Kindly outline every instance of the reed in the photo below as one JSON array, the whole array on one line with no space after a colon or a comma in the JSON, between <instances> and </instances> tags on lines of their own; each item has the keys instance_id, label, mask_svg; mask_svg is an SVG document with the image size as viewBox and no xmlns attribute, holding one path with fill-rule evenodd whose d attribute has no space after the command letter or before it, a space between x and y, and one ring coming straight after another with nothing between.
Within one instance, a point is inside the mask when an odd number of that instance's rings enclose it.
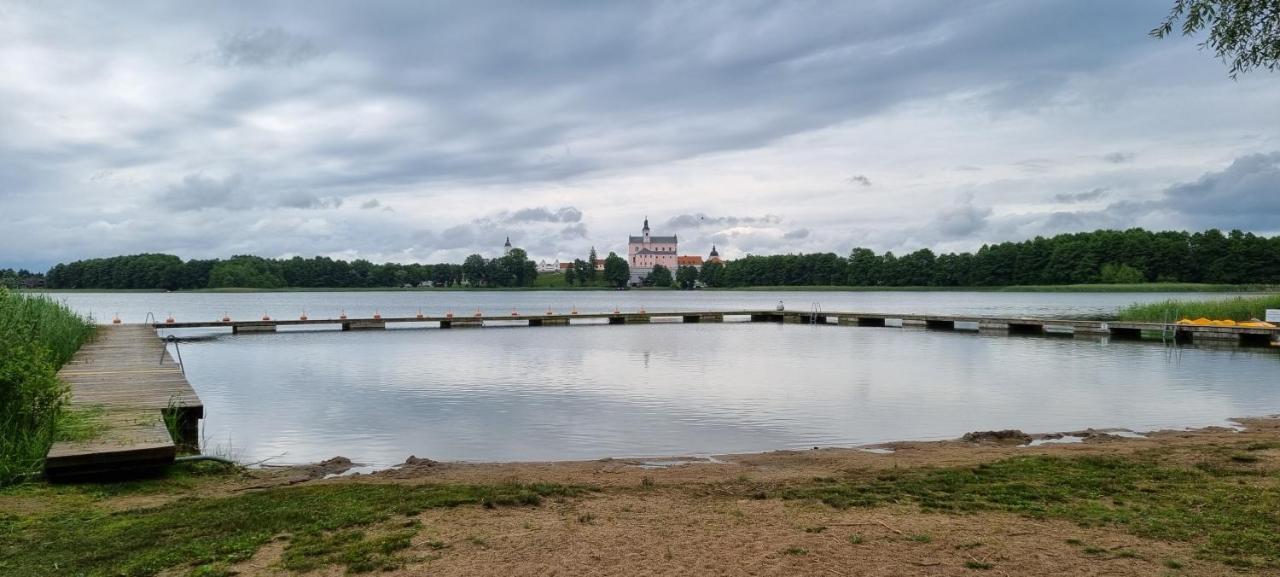
<instances>
[{"instance_id":1,"label":"reed","mask_svg":"<svg viewBox=\"0 0 1280 577\"><path fill-rule=\"evenodd\" d=\"M93 326L90 321L79 316L64 305L46 297L21 295L0 287L0 485L10 484L28 477L39 471L43 458L57 434L68 389L57 379L56 372L93 333Z\"/></svg>"},{"instance_id":2,"label":"reed","mask_svg":"<svg viewBox=\"0 0 1280 577\"><path fill-rule=\"evenodd\" d=\"M1219 300L1197 301L1171 300L1156 303L1131 305L1121 309L1118 314L1118 320L1131 321L1159 322L1174 321L1184 318L1195 319L1203 317L1215 320L1230 320L1243 321L1255 318L1263 319L1266 309L1280 309L1280 293L1265 296L1237 297Z\"/></svg>"}]
</instances>

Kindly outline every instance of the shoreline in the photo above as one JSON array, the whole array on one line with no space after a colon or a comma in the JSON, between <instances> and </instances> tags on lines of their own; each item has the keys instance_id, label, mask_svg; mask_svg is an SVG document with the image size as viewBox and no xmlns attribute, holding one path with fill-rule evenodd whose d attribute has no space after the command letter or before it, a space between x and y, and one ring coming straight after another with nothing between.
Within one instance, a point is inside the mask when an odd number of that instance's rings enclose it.
<instances>
[{"instance_id":1,"label":"shoreline","mask_svg":"<svg viewBox=\"0 0 1280 577\"><path fill-rule=\"evenodd\" d=\"M398 468L424 459L439 467L463 467L498 471L531 467L542 469L554 469L560 466L570 468L593 463L620 463L640 466L652 463L696 464L715 465L763 458L771 455L800 454L818 451L865 453L871 455L891 455L900 447L952 447L965 444L994 444L1011 449L1027 449L1061 447L1126 439L1135 440L1222 431L1239 432L1248 430L1248 423L1266 423L1274 421L1276 428L1280 430L1280 413L1265 415L1227 418L1219 423L1200 426L1166 427L1148 430L1138 430L1122 427L1088 428L1065 431L1027 433L1018 429L1001 429L970 431L961 435L935 438L899 439L849 445L830 445L799 448L778 448L732 452L685 452L645 455L607 456L584 458L489 461L479 460L434 460L429 456L409 455L404 462L386 465L360 463L340 454L321 461L276 464L264 463L260 467L265 471L323 466L336 459L349 462L352 469L360 469L359 474L375 477L385 472L393 477ZM977 441L967 440L971 436L977 436ZM655 465L656 469L668 468Z\"/></svg>"},{"instance_id":2,"label":"shoreline","mask_svg":"<svg viewBox=\"0 0 1280 577\"><path fill-rule=\"evenodd\" d=\"M442 463L416 456L395 470L343 475L353 465L342 457L303 466L228 469L215 463L181 463L163 477L140 481L75 485L32 484L0 489L0 505L10 529L0 544L0 577L53 577L67 574L226 575L273 577L304 574L336 575L374 570L387 576L631 575L982 575L1233 575L1280 570L1280 416L1234 419L1243 429L1216 427L1150 433L1143 438L1094 433L1080 443L1019 446L998 435L954 440L886 443L893 453L844 448L777 451L658 463L624 459L506 464Z\"/></svg>"}]
</instances>

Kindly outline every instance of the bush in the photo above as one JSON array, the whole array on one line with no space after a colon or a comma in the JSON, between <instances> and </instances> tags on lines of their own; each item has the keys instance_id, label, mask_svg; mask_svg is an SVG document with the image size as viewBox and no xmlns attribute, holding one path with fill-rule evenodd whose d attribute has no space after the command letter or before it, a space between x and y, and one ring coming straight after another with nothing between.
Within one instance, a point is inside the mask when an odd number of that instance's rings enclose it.
<instances>
[{"instance_id":1,"label":"bush","mask_svg":"<svg viewBox=\"0 0 1280 577\"><path fill-rule=\"evenodd\" d=\"M45 297L29 297L0 288L0 485L9 484L37 471L54 437L66 394L66 387L56 378L58 367L67 362L92 331L92 325L61 304Z\"/></svg>"}]
</instances>

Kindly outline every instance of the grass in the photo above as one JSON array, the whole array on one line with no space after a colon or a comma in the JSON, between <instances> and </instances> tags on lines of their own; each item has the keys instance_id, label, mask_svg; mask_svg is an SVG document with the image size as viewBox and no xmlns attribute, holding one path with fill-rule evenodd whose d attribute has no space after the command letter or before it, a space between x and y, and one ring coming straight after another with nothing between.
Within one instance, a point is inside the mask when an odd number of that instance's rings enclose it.
<instances>
[{"instance_id":1,"label":"grass","mask_svg":"<svg viewBox=\"0 0 1280 577\"><path fill-rule=\"evenodd\" d=\"M1121 309L1118 314L1118 319L1124 321L1169 322L1184 318L1196 319L1203 317L1215 320L1229 320L1243 321L1253 318L1264 319L1266 309L1280 309L1280 293L1271 295L1248 297L1236 297L1228 299L1205 301L1193 301L1171 300L1158 303L1130 305Z\"/></svg>"},{"instance_id":2,"label":"grass","mask_svg":"<svg viewBox=\"0 0 1280 577\"><path fill-rule=\"evenodd\" d=\"M170 491L190 478L181 476L172 480L73 487L38 485L9 488L8 493L40 494L61 505L27 518L0 513L0 576L49 577L64 575L146 577L163 571L192 576L226 575L230 564L250 558L261 546L278 539L286 539L281 565L289 570L302 572L337 564L352 573L399 568L406 560L401 555L422 526L412 517L427 509L465 505L504 506L537 505L543 497L575 494L576 489L558 485L402 485L355 483L332 483L205 498L185 498L157 507L113 512L93 505L95 499L107 495Z\"/></svg>"},{"instance_id":3,"label":"grass","mask_svg":"<svg viewBox=\"0 0 1280 577\"><path fill-rule=\"evenodd\" d=\"M1231 458L1243 447L1228 447L1208 455L1195 467L1162 465L1153 457L1116 458L1112 457L1063 458L1044 456L1019 457L971 467L910 470L883 474L873 479L834 480L782 491L783 498L819 500L834 507L868 507L892 503L915 503L926 510L966 514L984 511L1014 512L1037 518L1067 519L1083 526L1116 525L1142 537L1197 543L1199 557L1239 567L1280 567L1280 477Z\"/></svg>"},{"instance_id":4,"label":"grass","mask_svg":"<svg viewBox=\"0 0 1280 577\"><path fill-rule=\"evenodd\" d=\"M75 314L64 305L46 297L20 294L0 288L0 486L26 479L39 471L48 448L55 438L60 423L74 426L75 418L62 418L67 389L56 377L57 371L93 332L91 323Z\"/></svg>"}]
</instances>

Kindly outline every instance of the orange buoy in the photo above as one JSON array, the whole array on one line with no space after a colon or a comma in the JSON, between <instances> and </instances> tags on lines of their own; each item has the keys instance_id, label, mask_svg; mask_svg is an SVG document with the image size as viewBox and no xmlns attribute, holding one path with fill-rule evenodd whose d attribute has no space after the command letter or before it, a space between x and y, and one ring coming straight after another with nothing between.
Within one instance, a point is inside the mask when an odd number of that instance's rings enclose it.
<instances>
[{"instance_id":1,"label":"orange buoy","mask_svg":"<svg viewBox=\"0 0 1280 577\"><path fill-rule=\"evenodd\" d=\"M375 310L375 314L373 315L373 319L378 320L382 318L379 311Z\"/></svg>"},{"instance_id":2,"label":"orange buoy","mask_svg":"<svg viewBox=\"0 0 1280 577\"><path fill-rule=\"evenodd\" d=\"M579 314L578 313L577 309L576 311L576 307L577 306L573 307L570 314L575 315Z\"/></svg>"},{"instance_id":3,"label":"orange buoy","mask_svg":"<svg viewBox=\"0 0 1280 577\"><path fill-rule=\"evenodd\" d=\"M480 310L478 309L477 309L474 315L476 317L481 317L483 316Z\"/></svg>"},{"instance_id":4,"label":"orange buoy","mask_svg":"<svg viewBox=\"0 0 1280 577\"><path fill-rule=\"evenodd\" d=\"M548 316L552 316L555 314L553 310L549 308L548 308L545 314Z\"/></svg>"},{"instance_id":5,"label":"orange buoy","mask_svg":"<svg viewBox=\"0 0 1280 577\"><path fill-rule=\"evenodd\" d=\"M424 317L423 313L422 313L421 309L419 309L416 316L417 319L423 319Z\"/></svg>"},{"instance_id":6,"label":"orange buoy","mask_svg":"<svg viewBox=\"0 0 1280 577\"><path fill-rule=\"evenodd\" d=\"M113 324L121 324L122 322L117 313L113 318L112 323Z\"/></svg>"},{"instance_id":7,"label":"orange buoy","mask_svg":"<svg viewBox=\"0 0 1280 577\"><path fill-rule=\"evenodd\" d=\"M639 309L639 313L641 314L645 314L645 310L643 306Z\"/></svg>"},{"instance_id":8,"label":"orange buoy","mask_svg":"<svg viewBox=\"0 0 1280 577\"><path fill-rule=\"evenodd\" d=\"M452 319L453 317L453 313L450 311L445 314L446 318Z\"/></svg>"},{"instance_id":9,"label":"orange buoy","mask_svg":"<svg viewBox=\"0 0 1280 577\"><path fill-rule=\"evenodd\" d=\"M270 321L271 319L267 313L265 311L264 314L262 318L263 321Z\"/></svg>"},{"instance_id":10,"label":"orange buoy","mask_svg":"<svg viewBox=\"0 0 1280 577\"><path fill-rule=\"evenodd\" d=\"M167 324L171 324L175 323L175 320L171 313L166 319L165 322Z\"/></svg>"},{"instance_id":11,"label":"orange buoy","mask_svg":"<svg viewBox=\"0 0 1280 577\"><path fill-rule=\"evenodd\" d=\"M614 314L619 314L620 312L618 308L618 307L615 306L615 308L613 311Z\"/></svg>"},{"instance_id":12,"label":"orange buoy","mask_svg":"<svg viewBox=\"0 0 1280 577\"><path fill-rule=\"evenodd\" d=\"M343 309L340 313L339 319L341 320L345 320L348 318L344 310Z\"/></svg>"},{"instance_id":13,"label":"orange buoy","mask_svg":"<svg viewBox=\"0 0 1280 577\"><path fill-rule=\"evenodd\" d=\"M231 319L228 314L224 312L224 314L221 320L223 322L231 322Z\"/></svg>"},{"instance_id":14,"label":"orange buoy","mask_svg":"<svg viewBox=\"0 0 1280 577\"><path fill-rule=\"evenodd\" d=\"M308 317L304 310L303 313L300 315L299 320L305 321L308 320Z\"/></svg>"}]
</instances>

